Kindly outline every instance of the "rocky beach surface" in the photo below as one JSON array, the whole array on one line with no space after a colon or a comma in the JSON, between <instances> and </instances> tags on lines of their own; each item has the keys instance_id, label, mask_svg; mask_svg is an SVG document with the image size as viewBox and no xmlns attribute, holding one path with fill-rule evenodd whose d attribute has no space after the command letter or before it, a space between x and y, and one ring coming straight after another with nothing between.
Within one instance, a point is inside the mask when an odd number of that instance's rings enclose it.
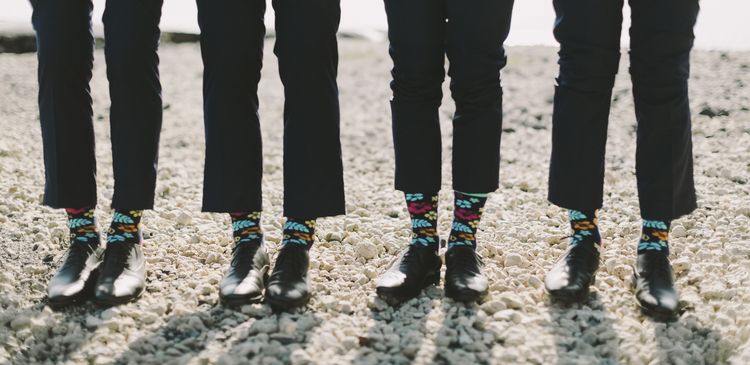
<instances>
[{"instance_id":1,"label":"rocky beach surface","mask_svg":"<svg viewBox=\"0 0 750 365\"><path fill-rule=\"evenodd\" d=\"M145 214L145 253L148 259L148 290L138 302L109 309L87 304L55 313L46 304L46 285L68 247L65 212L41 206L44 178L37 104L36 55L0 53L0 364L244 364L430 364L434 363L499 364L523 363L538 364L746 364L750 361L750 52L694 51L691 84L695 170L700 209L673 223L671 253L684 310L677 323L656 323L641 316L629 287L640 225L634 168L636 126L625 51L614 92L609 132L604 208L599 215L605 247L598 279L587 304L567 307L550 303L542 285L544 273L567 247L568 226L565 211L546 202L554 78L557 72L555 47L510 47L509 63L503 74L505 110L500 189L489 198L478 236L492 290L489 299L481 305L463 305L443 297L442 286L427 289L421 296L393 309L374 296L374 280L409 241L409 222L402 195L393 189L393 164L388 83L391 64L385 43L346 39L341 41L340 88L342 111L342 136L348 216L320 219L310 275L315 295L307 309L276 315L263 303L229 310L218 303L218 285L229 259L232 242L228 215L200 213L204 149L202 110L202 67L198 44L164 44L160 50L164 105L156 209ZM263 229L274 257L281 236L283 92L269 40L260 91L265 160ZM100 207L98 217L102 230L108 225L113 184L108 121L109 98L102 50L97 50L92 90L96 134ZM452 195L450 182L451 120L454 108L447 85L441 112L444 142L444 181L439 222L443 236L450 230Z\"/></svg>"}]
</instances>

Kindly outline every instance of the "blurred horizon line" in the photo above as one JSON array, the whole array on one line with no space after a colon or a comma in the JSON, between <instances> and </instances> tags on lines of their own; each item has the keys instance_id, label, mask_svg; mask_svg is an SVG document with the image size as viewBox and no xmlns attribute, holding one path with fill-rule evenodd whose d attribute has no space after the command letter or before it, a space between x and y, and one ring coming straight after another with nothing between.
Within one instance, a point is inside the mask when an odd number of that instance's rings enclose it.
<instances>
[{"instance_id":1,"label":"blurred horizon line","mask_svg":"<svg viewBox=\"0 0 750 365\"><path fill-rule=\"evenodd\" d=\"M696 48L701 49L736 50L750 50L750 37L747 29L746 14L750 14L750 0L703 0L696 30ZM550 0L525 0L515 2L511 31L506 46L529 45L557 46L552 31L555 14ZM386 37L387 25L383 2L379 0L342 0L341 33L356 34L375 41L384 41ZM199 33L196 5L194 1L177 0L165 0L162 12L162 20L159 26L166 32ZM3 0L4 11L0 15L0 33L11 31L31 31L31 7L28 0ZM104 0L93 0L94 6L93 22L96 30L100 32ZM274 27L274 13L270 5L265 15L266 27L272 34ZM624 6L624 29L629 27L630 8ZM623 30L621 45L626 48L628 44L628 32Z\"/></svg>"}]
</instances>

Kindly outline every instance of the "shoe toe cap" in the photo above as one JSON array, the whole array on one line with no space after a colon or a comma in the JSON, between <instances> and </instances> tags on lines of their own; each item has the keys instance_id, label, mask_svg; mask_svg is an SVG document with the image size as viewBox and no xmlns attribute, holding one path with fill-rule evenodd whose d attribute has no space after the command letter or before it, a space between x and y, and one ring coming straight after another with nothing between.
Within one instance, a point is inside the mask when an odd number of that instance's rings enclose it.
<instances>
[{"instance_id":1,"label":"shoe toe cap","mask_svg":"<svg viewBox=\"0 0 750 365\"><path fill-rule=\"evenodd\" d=\"M376 288L393 288L398 287L404 284L406 277L405 273L393 271L389 271L379 277L376 283Z\"/></svg>"}]
</instances>

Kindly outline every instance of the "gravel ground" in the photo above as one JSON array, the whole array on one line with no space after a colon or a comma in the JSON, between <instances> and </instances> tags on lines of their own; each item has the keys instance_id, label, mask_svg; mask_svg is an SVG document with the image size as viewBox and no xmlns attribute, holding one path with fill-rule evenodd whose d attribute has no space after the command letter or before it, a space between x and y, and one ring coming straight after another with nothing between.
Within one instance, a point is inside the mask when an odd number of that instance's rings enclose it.
<instances>
[{"instance_id":1,"label":"gravel ground","mask_svg":"<svg viewBox=\"0 0 750 365\"><path fill-rule=\"evenodd\" d=\"M626 57L615 87L608 146L605 206L600 217L605 246L602 269L588 304L564 308L550 304L542 285L544 272L566 248L566 213L545 200L550 142L553 82L556 69L554 48L512 48L505 76L505 117L500 188L489 200L478 239L491 283L491 298L481 306L457 304L443 297L442 287L427 289L423 295L394 310L374 297L374 279L409 240L409 222L401 194L392 189L393 169L388 86L390 65L385 44L344 39L341 44L342 134L349 216L321 219L312 258L311 278L315 294L308 308L292 314L272 314L266 305L250 305L234 311L217 304L217 288L230 253L229 218L224 215L199 213L204 149L201 103L201 63L197 44L163 45L161 52L165 105L156 210L145 215L148 290L138 303L103 310L89 304L57 313L45 306L46 284L67 248L64 212L40 206L43 180L42 154L36 102L36 55L0 55L0 241L0 363L114 363L149 364L319 363L334 364L524 363L681 364L750 363L750 110L750 53L695 52L691 93L694 115L695 170L700 208L690 216L675 222L672 232L673 261L686 310L678 322L660 325L640 316L629 288L631 269L640 228L634 172L635 124ZM270 47L260 89L265 152L264 229L275 256L282 221L281 120L283 93ZM108 207L113 188L108 121L108 96L102 52L97 50L93 87L101 207ZM446 158L439 224L442 233L448 233L451 218L450 163ZM442 109L445 156L450 156L452 102L447 98ZM112 211L101 208L97 216L104 229Z\"/></svg>"}]
</instances>

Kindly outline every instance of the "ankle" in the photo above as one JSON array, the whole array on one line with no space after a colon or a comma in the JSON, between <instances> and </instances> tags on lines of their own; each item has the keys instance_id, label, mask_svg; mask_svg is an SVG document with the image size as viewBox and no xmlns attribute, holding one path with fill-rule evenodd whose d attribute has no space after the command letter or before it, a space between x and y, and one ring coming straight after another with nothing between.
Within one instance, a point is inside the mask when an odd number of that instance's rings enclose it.
<instances>
[{"instance_id":1,"label":"ankle","mask_svg":"<svg viewBox=\"0 0 750 365\"><path fill-rule=\"evenodd\" d=\"M76 243L93 244L100 245L100 238L96 223L94 207L87 207L85 208L66 208L65 210L68 217L68 225L70 232L70 244Z\"/></svg>"},{"instance_id":2,"label":"ankle","mask_svg":"<svg viewBox=\"0 0 750 365\"><path fill-rule=\"evenodd\" d=\"M456 191L455 194L454 213L454 217L448 242L448 249L465 246L476 249L477 243L476 236L486 202L487 198L487 194L481 194L467 193Z\"/></svg>"},{"instance_id":3,"label":"ankle","mask_svg":"<svg viewBox=\"0 0 750 365\"><path fill-rule=\"evenodd\" d=\"M260 210L255 212L242 212L230 213L233 234L233 238L235 245L244 244L261 244L263 237L260 221L261 221L261 214Z\"/></svg>"},{"instance_id":4,"label":"ankle","mask_svg":"<svg viewBox=\"0 0 750 365\"><path fill-rule=\"evenodd\" d=\"M637 253L641 254L649 252L660 253L669 256L669 248L668 241L669 237L670 221L658 220L643 219L641 238L640 238L637 249Z\"/></svg>"},{"instance_id":5,"label":"ankle","mask_svg":"<svg viewBox=\"0 0 750 365\"><path fill-rule=\"evenodd\" d=\"M108 231L107 240L107 244L120 243L135 243L140 244L142 241L142 229L141 220L143 212L142 210L124 210L116 209L113 215L112 221Z\"/></svg>"},{"instance_id":6,"label":"ankle","mask_svg":"<svg viewBox=\"0 0 750 365\"><path fill-rule=\"evenodd\" d=\"M573 232L571 236L570 246L585 245L601 245L601 237L598 228L598 219L596 210L587 211L569 210L569 219L571 228Z\"/></svg>"},{"instance_id":7,"label":"ankle","mask_svg":"<svg viewBox=\"0 0 750 365\"><path fill-rule=\"evenodd\" d=\"M316 221L314 218L305 220L305 219L294 218L288 217L283 227L283 233L282 248L287 245L300 245L309 249L312 245L314 241L314 236L316 225Z\"/></svg>"},{"instance_id":8,"label":"ankle","mask_svg":"<svg viewBox=\"0 0 750 365\"><path fill-rule=\"evenodd\" d=\"M413 246L423 246L430 247L436 250L439 248L439 237L437 231L438 199L437 193L405 193L405 199L411 220L412 236L410 243Z\"/></svg>"}]
</instances>

